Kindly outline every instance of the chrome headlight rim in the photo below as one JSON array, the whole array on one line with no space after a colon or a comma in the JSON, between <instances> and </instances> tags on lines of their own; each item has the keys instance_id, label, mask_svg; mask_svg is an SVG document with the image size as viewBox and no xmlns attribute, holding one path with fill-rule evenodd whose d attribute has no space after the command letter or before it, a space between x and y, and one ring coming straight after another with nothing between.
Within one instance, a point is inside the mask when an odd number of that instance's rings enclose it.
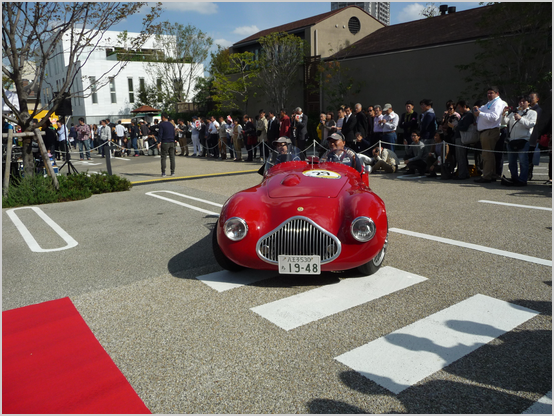
<instances>
[{"instance_id":1,"label":"chrome headlight rim","mask_svg":"<svg viewBox=\"0 0 554 416\"><path fill-rule=\"evenodd\" d=\"M224 222L223 229L223 233L229 240L234 241L239 241L245 238L248 233L248 226L245 220L239 217L231 217ZM231 223L235 224L239 224L242 226L243 230L239 236L235 236L229 228L231 225Z\"/></svg>"},{"instance_id":2,"label":"chrome headlight rim","mask_svg":"<svg viewBox=\"0 0 554 416\"><path fill-rule=\"evenodd\" d=\"M366 243L370 241L375 236L376 232L376 227L374 221L369 217L361 216L356 218L352 221L350 229L352 237L359 242ZM355 231L355 226L361 221L366 221L370 229L370 237L360 237Z\"/></svg>"}]
</instances>

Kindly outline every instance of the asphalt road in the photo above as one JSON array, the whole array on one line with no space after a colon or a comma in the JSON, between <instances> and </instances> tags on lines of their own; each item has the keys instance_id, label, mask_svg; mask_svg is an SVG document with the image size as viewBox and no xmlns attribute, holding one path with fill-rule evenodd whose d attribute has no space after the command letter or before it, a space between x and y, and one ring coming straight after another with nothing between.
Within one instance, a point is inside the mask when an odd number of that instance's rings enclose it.
<instances>
[{"instance_id":1,"label":"asphalt road","mask_svg":"<svg viewBox=\"0 0 554 416\"><path fill-rule=\"evenodd\" d=\"M109 355L153 413L522 413L552 389L552 190L536 181L526 188L503 188L497 183L481 185L466 181L372 175L369 185L385 201L391 229L384 267L391 275L414 280L401 289L386 289L388 280L377 275L370 281L353 272L329 273L311 277L281 276L262 271L251 284L240 284L220 291L215 288L213 274L222 271L212 256L210 233L217 217L182 204L218 213L218 206L235 192L259 183L261 177L255 173L201 177L206 174L255 170L261 165L178 158L177 179L137 183L130 192L96 195L87 200L38 206L47 218L28 208L12 211L12 218L3 208L2 229L2 310L69 296ZM487 308L505 307L530 314L469 352L456 354L468 342L462 337L446 348L419 326L435 314L453 312L448 322L467 323L471 299L483 299ZM291 296L308 296L325 289L338 294L343 286L360 284L367 290L389 290L383 295L344 310L319 317L288 331L255 309L288 300ZM336 359L368 344L398 362L403 355L415 354L410 367L424 366L429 354L448 363L394 393L391 383ZM159 158L141 158L114 161L114 170L136 182L159 178ZM502 325L494 320L457 332L483 336ZM37 242L29 245L16 226L13 217L15 213ZM404 344L402 330L415 324L411 343ZM455 305L463 306L461 315L453 310ZM65 232L53 232L53 222ZM383 339L388 339L388 347L378 347Z\"/></svg>"}]
</instances>

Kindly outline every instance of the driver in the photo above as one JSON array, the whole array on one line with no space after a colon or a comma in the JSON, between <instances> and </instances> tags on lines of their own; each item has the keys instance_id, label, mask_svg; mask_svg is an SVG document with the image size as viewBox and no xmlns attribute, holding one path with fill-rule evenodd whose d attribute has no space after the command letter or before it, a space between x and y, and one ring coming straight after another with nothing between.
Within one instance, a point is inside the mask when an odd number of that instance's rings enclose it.
<instances>
[{"instance_id":1,"label":"driver","mask_svg":"<svg viewBox=\"0 0 554 416\"><path fill-rule=\"evenodd\" d=\"M272 167L280 163L292 161L299 161L304 160L304 154L299 151L299 149L292 145L291 140L287 137L281 137L273 141L273 143L275 150L271 151L271 155L268 159L265 164L258 172L263 175L266 172Z\"/></svg>"},{"instance_id":2,"label":"driver","mask_svg":"<svg viewBox=\"0 0 554 416\"><path fill-rule=\"evenodd\" d=\"M328 138L329 149L320 159L320 163L327 162L327 161L332 162L341 163L353 168L362 173L362 165L360 159L355 151L345 146L344 136L339 133L333 133Z\"/></svg>"}]
</instances>

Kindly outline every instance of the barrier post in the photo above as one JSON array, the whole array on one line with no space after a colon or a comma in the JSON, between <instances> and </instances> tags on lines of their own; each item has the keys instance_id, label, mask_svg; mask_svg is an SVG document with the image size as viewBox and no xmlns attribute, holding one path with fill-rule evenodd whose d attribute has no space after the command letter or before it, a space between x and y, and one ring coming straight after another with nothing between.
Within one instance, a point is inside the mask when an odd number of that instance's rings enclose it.
<instances>
[{"instance_id":1,"label":"barrier post","mask_svg":"<svg viewBox=\"0 0 554 416\"><path fill-rule=\"evenodd\" d=\"M106 159L106 166L108 174L110 177L112 175L111 160L111 141L109 138L104 145L105 146L104 150L104 154Z\"/></svg>"},{"instance_id":2,"label":"barrier post","mask_svg":"<svg viewBox=\"0 0 554 416\"><path fill-rule=\"evenodd\" d=\"M3 181L3 194L4 196L8 193L9 185L11 170L11 161L12 155L13 137L14 129L9 129L7 134L8 138L6 145L6 160Z\"/></svg>"}]
</instances>

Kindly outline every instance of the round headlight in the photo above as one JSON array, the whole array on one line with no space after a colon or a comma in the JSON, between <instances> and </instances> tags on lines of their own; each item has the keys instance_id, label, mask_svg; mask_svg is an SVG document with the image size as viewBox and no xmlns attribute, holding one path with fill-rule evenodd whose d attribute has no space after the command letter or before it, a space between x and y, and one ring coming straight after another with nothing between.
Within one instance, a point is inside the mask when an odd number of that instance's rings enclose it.
<instances>
[{"instance_id":1,"label":"round headlight","mask_svg":"<svg viewBox=\"0 0 554 416\"><path fill-rule=\"evenodd\" d=\"M373 238L375 234L376 230L375 224L371 218L365 217L358 217L352 222L351 229L351 233L354 238L358 241L363 242L367 242Z\"/></svg>"},{"instance_id":2,"label":"round headlight","mask_svg":"<svg viewBox=\"0 0 554 416\"><path fill-rule=\"evenodd\" d=\"M224 225L224 232L227 237L233 241L239 241L245 237L248 231L248 227L246 223L243 219L237 217L233 217L226 221Z\"/></svg>"}]
</instances>

